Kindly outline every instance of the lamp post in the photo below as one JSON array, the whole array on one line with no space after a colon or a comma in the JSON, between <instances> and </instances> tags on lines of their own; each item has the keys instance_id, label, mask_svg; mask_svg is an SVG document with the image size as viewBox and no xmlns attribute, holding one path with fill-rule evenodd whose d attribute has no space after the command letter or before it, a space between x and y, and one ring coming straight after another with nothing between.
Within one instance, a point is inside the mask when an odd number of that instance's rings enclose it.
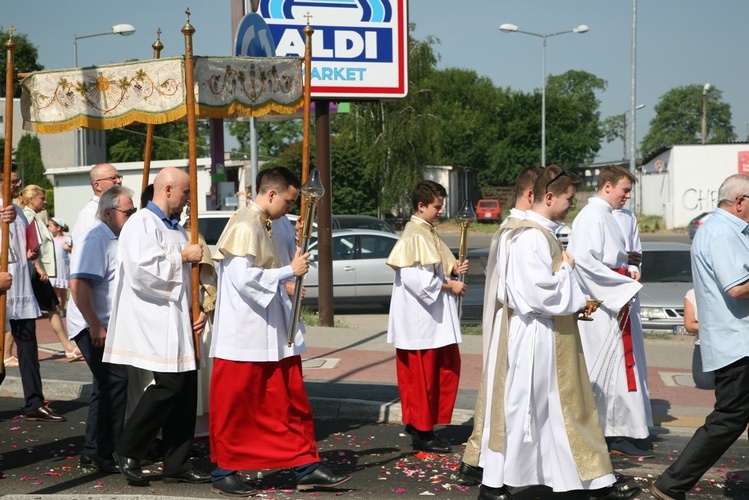
<instances>
[{"instance_id":1,"label":"lamp post","mask_svg":"<svg viewBox=\"0 0 749 500\"><path fill-rule=\"evenodd\" d=\"M702 108L701 131L701 144L706 144L707 132L707 118L706 113L707 109L706 106L706 102L707 94L711 87L712 87L710 83L706 83L703 87L702 96Z\"/></svg>"},{"instance_id":2,"label":"lamp post","mask_svg":"<svg viewBox=\"0 0 749 500\"><path fill-rule=\"evenodd\" d=\"M559 32L549 33L539 33L520 30L516 25L505 23L499 27L500 31L507 33L522 33L542 38L543 55L542 58L542 127L541 150L541 159L542 167L546 168L546 136L545 132L546 110L546 100L545 96L546 84L546 54L547 38L568 33L574 33L583 34L590 30L587 25L580 25L573 29Z\"/></svg>"},{"instance_id":3,"label":"lamp post","mask_svg":"<svg viewBox=\"0 0 749 500\"><path fill-rule=\"evenodd\" d=\"M622 159L625 160L627 159L627 114L630 113L630 109L622 114L623 118L622 136L623 144L623 155ZM635 111L639 110L645 107L645 104L639 104L634 109Z\"/></svg>"},{"instance_id":4,"label":"lamp post","mask_svg":"<svg viewBox=\"0 0 749 500\"><path fill-rule=\"evenodd\" d=\"M78 68L77 41L80 39L88 38L107 35L115 35L128 36L135 33L135 27L129 24L119 24L112 26L111 31L80 35L74 34L74 67ZM75 134L74 153L76 166L80 166L84 157L83 152L85 151L84 134L81 133L81 129L77 128Z\"/></svg>"}]
</instances>

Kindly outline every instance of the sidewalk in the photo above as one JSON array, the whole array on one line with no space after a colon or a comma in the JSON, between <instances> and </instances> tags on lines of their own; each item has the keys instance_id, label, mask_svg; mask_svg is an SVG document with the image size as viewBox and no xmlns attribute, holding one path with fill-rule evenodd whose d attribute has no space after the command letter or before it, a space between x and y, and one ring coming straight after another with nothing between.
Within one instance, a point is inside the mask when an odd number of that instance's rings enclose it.
<instances>
[{"instance_id":1,"label":"sidewalk","mask_svg":"<svg viewBox=\"0 0 749 500\"><path fill-rule=\"evenodd\" d=\"M308 348L303 363L308 394L316 417L396 424L400 423L401 413L396 381L394 348L386 342L387 314L352 314L335 316L348 326L343 328L308 327L306 338ZM714 404L714 392L695 388L691 377L692 337L675 336L666 340L646 340L649 380L655 426L688 432L701 425ZM84 361L68 363L46 319L37 320L37 336L40 348L39 354L45 397L50 401L87 399L91 389L91 375ZM481 358L482 340L480 336L465 336L461 345L462 363L460 388L453 417L453 424L467 424L471 420L481 374ZM23 397L18 368L7 368L7 378L0 387L0 397Z\"/></svg>"}]
</instances>

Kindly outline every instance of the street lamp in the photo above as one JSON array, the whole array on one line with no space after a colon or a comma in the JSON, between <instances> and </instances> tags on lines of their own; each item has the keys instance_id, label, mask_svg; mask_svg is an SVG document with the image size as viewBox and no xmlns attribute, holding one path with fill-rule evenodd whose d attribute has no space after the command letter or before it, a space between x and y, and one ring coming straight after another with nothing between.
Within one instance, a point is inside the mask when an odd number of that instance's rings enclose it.
<instances>
[{"instance_id":1,"label":"street lamp","mask_svg":"<svg viewBox=\"0 0 749 500\"><path fill-rule=\"evenodd\" d=\"M135 27L129 24L119 24L112 26L111 31L80 35L74 34L74 67L78 68L77 41L80 39L88 38L107 35L115 35L128 36L134 34L136 30ZM84 155L82 154L85 149L84 134L81 133L81 129L79 127L75 132L75 139L74 148L75 162L76 166L80 166Z\"/></svg>"},{"instance_id":2,"label":"street lamp","mask_svg":"<svg viewBox=\"0 0 749 500\"><path fill-rule=\"evenodd\" d=\"M623 155L622 160L627 159L627 114L631 112L629 110L621 114L623 117L622 140L623 140ZM634 109L635 111L639 110L645 107L645 104L639 104Z\"/></svg>"},{"instance_id":3,"label":"street lamp","mask_svg":"<svg viewBox=\"0 0 749 500\"><path fill-rule=\"evenodd\" d=\"M712 88L711 83L707 83L703 86L702 97L702 110L701 133L701 144L706 144L707 132L706 100L708 91Z\"/></svg>"},{"instance_id":4,"label":"street lamp","mask_svg":"<svg viewBox=\"0 0 749 500\"><path fill-rule=\"evenodd\" d=\"M546 54L547 38L568 33L575 33L582 34L589 31L588 25L580 25L573 29L559 32L549 33L539 33L520 30L516 25L505 23L499 27L500 31L507 33L522 33L542 38L543 53L542 62L542 136L541 143L542 167L546 167L546 139L545 135L546 103L545 97L546 81Z\"/></svg>"}]
</instances>

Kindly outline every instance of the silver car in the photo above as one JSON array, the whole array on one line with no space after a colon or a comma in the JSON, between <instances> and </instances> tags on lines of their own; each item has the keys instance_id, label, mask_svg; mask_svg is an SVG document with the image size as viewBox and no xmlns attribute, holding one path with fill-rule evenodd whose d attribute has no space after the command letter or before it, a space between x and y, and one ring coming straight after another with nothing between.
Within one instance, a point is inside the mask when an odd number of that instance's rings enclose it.
<instances>
[{"instance_id":1,"label":"silver car","mask_svg":"<svg viewBox=\"0 0 749 500\"><path fill-rule=\"evenodd\" d=\"M686 333L684 326L684 298L686 293L692 286L692 274L690 248L690 244L671 242L643 242L642 281L643 287L639 293L641 322L644 330L665 330L674 333Z\"/></svg>"},{"instance_id":2,"label":"silver car","mask_svg":"<svg viewBox=\"0 0 749 500\"><path fill-rule=\"evenodd\" d=\"M358 229L333 230L332 237L333 294L334 304L351 303L377 303L387 306L390 302L395 274L394 270L385 263L398 238L396 234L382 231ZM316 307L318 299L318 288L317 235L313 234L309 249L313 260L304 281L306 292L303 305Z\"/></svg>"}]
</instances>

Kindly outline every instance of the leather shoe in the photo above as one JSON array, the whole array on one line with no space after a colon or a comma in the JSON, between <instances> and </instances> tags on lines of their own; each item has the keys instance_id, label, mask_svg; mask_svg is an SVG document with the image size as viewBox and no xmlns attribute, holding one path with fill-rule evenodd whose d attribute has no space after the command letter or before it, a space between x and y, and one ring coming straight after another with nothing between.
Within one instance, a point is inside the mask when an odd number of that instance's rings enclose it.
<instances>
[{"instance_id":1,"label":"leather shoe","mask_svg":"<svg viewBox=\"0 0 749 500\"><path fill-rule=\"evenodd\" d=\"M30 412L25 414L25 420L33 421L52 422L63 422L67 420L64 416L59 415L54 413L48 406L44 405Z\"/></svg>"},{"instance_id":2,"label":"leather shoe","mask_svg":"<svg viewBox=\"0 0 749 500\"><path fill-rule=\"evenodd\" d=\"M98 471L102 473L113 474L119 472L119 468L114 460L102 458L96 456L91 459L92 464Z\"/></svg>"},{"instance_id":3,"label":"leather shoe","mask_svg":"<svg viewBox=\"0 0 749 500\"><path fill-rule=\"evenodd\" d=\"M130 483L138 485L147 484L149 479L144 478L139 460L120 456L116 452L112 455L119 467L119 470L128 481Z\"/></svg>"},{"instance_id":4,"label":"leather shoe","mask_svg":"<svg viewBox=\"0 0 749 500\"><path fill-rule=\"evenodd\" d=\"M588 500L628 500L634 498L641 493L641 487L626 487L628 486L621 487L614 485L613 486L592 492L588 495Z\"/></svg>"},{"instance_id":5,"label":"leather shoe","mask_svg":"<svg viewBox=\"0 0 749 500\"><path fill-rule=\"evenodd\" d=\"M483 477L483 468L471 465L462 461L460 462L459 475L460 479L466 484L474 485L480 483Z\"/></svg>"},{"instance_id":6,"label":"leather shoe","mask_svg":"<svg viewBox=\"0 0 749 500\"><path fill-rule=\"evenodd\" d=\"M179 483L198 484L211 482L211 475L207 473L194 469L193 469L174 475L164 476L163 479L165 483Z\"/></svg>"},{"instance_id":7,"label":"leather shoe","mask_svg":"<svg viewBox=\"0 0 749 500\"><path fill-rule=\"evenodd\" d=\"M257 493L257 489L242 481L236 473L217 481L213 481L211 491L214 493L232 497L247 497L255 495Z\"/></svg>"},{"instance_id":8,"label":"leather shoe","mask_svg":"<svg viewBox=\"0 0 749 500\"><path fill-rule=\"evenodd\" d=\"M655 454L651 451L639 448L629 440L622 438L616 438L608 444L610 454L625 456L631 458L653 458Z\"/></svg>"},{"instance_id":9,"label":"leather shoe","mask_svg":"<svg viewBox=\"0 0 749 500\"><path fill-rule=\"evenodd\" d=\"M335 475L329 468L322 466L318 466L314 471L304 476L297 480L297 490L307 490L322 487L329 488L338 486L348 481L352 477L349 475Z\"/></svg>"},{"instance_id":10,"label":"leather shoe","mask_svg":"<svg viewBox=\"0 0 749 500\"><path fill-rule=\"evenodd\" d=\"M78 467L81 468L92 468L94 467L93 462L93 458L90 456L83 454L81 454L79 458Z\"/></svg>"},{"instance_id":11,"label":"leather shoe","mask_svg":"<svg viewBox=\"0 0 749 500\"><path fill-rule=\"evenodd\" d=\"M505 500L510 499L512 495L509 491L505 486L498 488L482 485L479 491L478 500Z\"/></svg>"},{"instance_id":12,"label":"leather shoe","mask_svg":"<svg viewBox=\"0 0 749 500\"><path fill-rule=\"evenodd\" d=\"M425 439L420 437L414 433L412 443L413 450L436 453L449 453L451 450L450 446L440 441L436 436L432 435L430 439Z\"/></svg>"},{"instance_id":13,"label":"leather shoe","mask_svg":"<svg viewBox=\"0 0 749 500\"><path fill-rule=\"evenodd\" d=\"M649 489L652 495L658 500L680 500L675 497L670 496L658 488L654 483L650 483ZM686 497L681 497L684 498Z\"/></svg>"}]
</instances>

